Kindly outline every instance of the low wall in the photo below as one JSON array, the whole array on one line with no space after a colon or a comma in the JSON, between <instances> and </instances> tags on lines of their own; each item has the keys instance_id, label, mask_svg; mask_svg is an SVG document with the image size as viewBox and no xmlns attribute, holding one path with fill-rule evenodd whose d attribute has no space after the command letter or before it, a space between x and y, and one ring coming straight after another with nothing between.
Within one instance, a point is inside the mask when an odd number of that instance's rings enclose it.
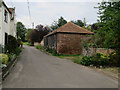
<instances>
[{"instance_id":1,"label":"low wall","mask_svg":"<svg viewBox=\"0 0 120 90\"><path fill-rule=\"evenodd\" d=\"M102 48L83 48L82 51L82 55L85 56L91 56L95 54L96 53L100 53L109 54L115 51L114 49L110 49Z\"/></svg>"}]
</instances>

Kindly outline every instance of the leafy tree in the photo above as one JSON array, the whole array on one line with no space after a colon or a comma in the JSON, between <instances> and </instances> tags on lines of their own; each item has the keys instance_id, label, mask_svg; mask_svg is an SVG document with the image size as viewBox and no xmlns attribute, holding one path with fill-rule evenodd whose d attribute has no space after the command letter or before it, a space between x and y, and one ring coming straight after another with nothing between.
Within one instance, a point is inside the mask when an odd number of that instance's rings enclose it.
<instances>
[{"instance_id":1,"label":"leafy tree","mask_svg":"<svg viewBox=\"0 0 120 90\"><path fill-rule=\"evenodd\" d=\"M70 21L73 23L80 26L81 27L85 26L84 25L84 23L80 20L76 20L78 21Z\"/></svg>"},{"instance_id":2,"label":"leafy tree","mask_svg":"<svg viewBox=\"0 0 120 90\"><path fill-rule=\"evenodd\" d=\"M53 30L54 30L58 28L59 26L58 27L58 22L57 21L53 21L55 22L49 27Z\"/></svg>"},{"instance_id":3,"label":"leafy tree","mask_svg":"<svg viewBox=\"0 0 120 90\"><path fill-rule=\"evenodd\" d=\"M98 10L99 8L99 16L100 20L99 20L101 25L102 25L99 29L97 33L99 35L100 39L99 42L101 39L102 46L106 48L111 48L116 50L116 54L115 57L118 57L114 60L118 62L116 63L119 63L118 65L120 65L120 61L119 62L120 56L120 35L119 37L120 33L120 1L118 2L103 2L99 3Z\"/></svg>"},{"instance_id":4,"label":"leafy tree","mask_svg":"<svg viewBox=\"0 0 120 90\"><path fill-rule=\"evenodd\" d=\"M59 21L54 21L54 23L49 27L53 30L52 31L62 26L68 22L61 16L58 20Z\"/></svg>"},{"instance_id":5,"label":"leafy tree","mask_svg":"<svg viewBox=\"0 0 120 90\"><path fill-rule=\"evenodd\" d=\"M28 42L31 42L30 38L33 31L33 29L27 29L27 32L25 38Z\"/></svg>"},{"instance_id":6,"label":"leafy tree","mask_svg":"<svg viewBox=\"0 0 120 90\"><path fill-rule=\"evenodd\" d=\"M60 27L67 23L67 21L61 16L58 21L58 25L57 23L58 27Z\"/></svg>"},{"instance_id":7,"label":"leafy tree","mask_svg":"<svg viewBox=\"0 0 120 90\"><path fill-rule=\"evenodd\" d=\"M101 28L100 26L98 33L100 36L100 37L104 38L103 37L105 38L103 42L103 46L107 48L119 48L120 46L120 39L119 34L120 36L120 30L119 32L120 28L120 22L119 24L120 20L120 1L118 2L105 2L99 3L99 7L98 5L100 18L100 23L102 26ZM116 39L116 43L114 43L115 41Z\"/></svg>"},{"instance_id":8,"label":"leafy tree","mask_svg":"<svg viewBox=\"0 0 120 90\"><path fill-rule=\"evenodd\" d=\"M32 43L35 42L41 42L44 36L48 34L49 33L51 29L47 26L44 27L43 25L37 25L35 30L32 31L30 39L31 39Z\"/></svg>"},{"instance_id":9,"label":"leafy tree","mask_svg":"<svg viewBox=\"0 0 120 90\"><path fill-rule=\"evenodd\" d=\"M17 38L19 38L23 41L25 41L26 28L25 27L22 23L23 22L17 22L16 31L17 29Z\"/></svg>"}]
</instances>

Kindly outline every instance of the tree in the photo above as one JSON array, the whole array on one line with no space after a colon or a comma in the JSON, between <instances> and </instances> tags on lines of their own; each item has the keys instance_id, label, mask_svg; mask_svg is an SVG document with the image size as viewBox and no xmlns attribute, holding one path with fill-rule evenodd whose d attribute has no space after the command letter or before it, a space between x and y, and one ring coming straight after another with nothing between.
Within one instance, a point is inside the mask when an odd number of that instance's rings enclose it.
<instances>
[{"instance_id":1,"label":"tree","mask_svg":"<svg viewBox=\"0 0 120 90\"><path fill-rule=\"evenodd\" d=\"M32 43L35 42L39 42L40 43L45 35L46 35L52 30L47 26L44 27L43 25L37 25L35 30L32 31L31 36L30 38Z\"/></svg>"},{"instance_id":2,"label":"tree","mask_svg":"<svg viewBox=\"0 0 120 90\"><path fill-rule=\"evenodd\" d=\"M62 16L57 20L59 21L54 21L54 23L49 27L53 30L51 31L55 30L60 27L67 23L67 22Z\"/></svg>"},{"instance_id":3,"label":"tree","mask_svg":"<svg viewBox=\"0 0 120 90\"><path fill-rule=\"evenodd\" d=\"M52 30L51 31L56 29L59 28L58 23L57 21L54 21L52 25L50 27Z\"/></svg>"},{"instance_id":4,"label":"tree","mask_svg":"<svg viewBox=\"0 0 120 90\"><path fill-rule=\"evenodd\" d=\"M80 26L81 27L85 26L84 25L84 23L80 20L76 20L78 21L70 21L73 23Z\"/></svg>"},{"instance_id":5,"label":"tree","mask_svg":"<svg viewBox=\"0 0 120 90\"><path fill-rule=\"evenodd\" d=\"M119 32L120 28L120 22L119 24L120 20L120 1L118 2L105 2L99 3L98 9L99 8L100 24L102 25L99 29L98 34L101 35L99 36L103 38L103 37L105 38L103 42L103 46L106 48L120 48L120 39L119 34L120 36L120 30ZM114 43L116 39L117 39L116 43Z\"/></svg>"},{"instance_id":6,"label":"tree","mask_svg":"<svg viewBox=\"0 0 120 90\"><path fill-rule=\"evenodd\" d=\"M58 27L60 27L67 23L67 21L61 16L58 20L58 25L57 23Z\"/></svg>"},{"instance_id":7,"label":"tree","mask_svg":"<svg viewBox=\"0 0 120 90\"><path fill-rule=\"evenodd\" d=\"M27 29L27 32L25 38L28 42L31 42L30 38L33 31L33 29Z\"/></svg>"},{"instance_id":8,"label":"tree","mask_svg":"<svg viewBox=\"0 0 120 90\"><path fill-rule=\"evenodd\" d=\"M17 22L16 31L17 29L17 38L19 38L23 41L25 41L26 28L25 27L22 23L23 22Z\"/></svg>"}]
</instances>

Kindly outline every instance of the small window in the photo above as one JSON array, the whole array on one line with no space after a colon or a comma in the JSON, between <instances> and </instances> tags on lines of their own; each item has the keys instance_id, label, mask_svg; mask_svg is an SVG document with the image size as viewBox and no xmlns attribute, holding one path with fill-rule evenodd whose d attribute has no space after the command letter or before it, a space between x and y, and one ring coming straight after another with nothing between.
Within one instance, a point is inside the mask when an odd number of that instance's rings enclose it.
<instances>
[{"instance_id":1,"label":"small window","mask_svg":"<svg viewBox=\"0 0 120 90\"><path fill-rule=\"evenodd\" d=\"M9 34L5 33L5 46L8 42L8 35Z\"/></svg>"},{"instance_id":2,"label":"small window","mask_svg":"<svg viewBox=\"0 0 120 90\"><path fill-rule=\"evenodd\" d=\"M5 9L4 18L5 16L5 21L7 24L8 20L8 13Z\"/></svg>"}]
</instances>

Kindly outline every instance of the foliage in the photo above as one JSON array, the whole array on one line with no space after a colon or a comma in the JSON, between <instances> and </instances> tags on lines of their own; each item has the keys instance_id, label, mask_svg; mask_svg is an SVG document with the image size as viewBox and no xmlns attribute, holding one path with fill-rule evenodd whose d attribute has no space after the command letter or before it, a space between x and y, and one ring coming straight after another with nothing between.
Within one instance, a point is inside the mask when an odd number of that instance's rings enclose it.
<instances>
[{"instance_id":1,"label":"foliage","mask_svg":"<svg viewBox=\"0 0 120 90\"><path fill-rule=\"evenodd\" d=\"M17 47L16 50L16 54L15 52L16 56L20 56L18 55L22 52L22 48L21 47Z\"/></svg>"},{"instance_id":2,"label":"foliage","mask_svg":"<svg viewBox=\"0 0 120 90\"><path fill-rule=\"evenodd\" d=\"M57 23L58 27L60 27L67 23L67 21L61 16L58 20L58 25Z\"/></svg>"},{"instance_id":3,"label":"foliage","mask_svg":"<svg viewBox=\"0 0 120 90\"><path fill-rule=\"evenodd\" d=\"M33 31L32 31L30 39L32 43L35 42L41 42L44 36L46 35L50 32L50 28L46 26L45 27L42 25L37 25L35 30Z\"/></svg>"},{"instance_id":4,"label":"foliage","mask_svg":"<svg viewBox=\"0 0 120 90\"><path fill-rule=\"evenodd\" d=\"M102 54L98 53L92 56L86 56L80 57L75 60L72 61L75 63L81 64L86 66L90 66L90 65L99 67L102 66L109 66L110 65L110 61L109 63L110 59L109 55L104 54L100 53Z\"/></svg>"},{"instance_id":5,"label":"foliage","mask_svg":"<svg viewBox=\"0 0 120 90\"><path fill-rule=\"evenodd\" d=\"M45 51L52 54L53 56L57 56L57 53L55 49L46 48Z\"/></svg>"},{"instance_id":6,"label":"foliage","mask_svg":"<svg viewBox=\"0 0 120 90\"><path fill-rule=\"evenodd\" d=\"M25 38L28 42L31 42L30 38L33 31L33 29L27 29L27 32Z\"/></svg>"},{"instance_id":7,"label":"foliage","mask_svg":"<svg viewBox=\"0 0 120 90\"><path fill-rule=\"evenodd\" d=\"M7 55L2 53L1 55L0 53L0 63L5 64L7 65L8 61L8 56Z\"/></svg>"},{"instance_id":8,"label":"foliage","mask_svg":"<svg viewBox=\"0 0 120 90\"><path fill-rule=\"evenodd\" d=\"M36 49L43 50L47 52L52 54L53 56L57 56L57 53L55 49L46 48L46 47L39 45L35 47Z\"/></svg>"},{"instance_id":9,"label":"foliage","mask_svg":"<svg viewBox=\"0 0 120 90\"><path fill-rule=\"evenodd\" d=\"M118 53L114 52L110 54L110 64L111 66L115 66L119 67L120 65L119 57Z\"/></svg>"},{"instance_id":10,"label":"foliage","mask_svg":"<svg viewBox=\"0 0 120 90\"><path fill-rule=\"evenodd\" d=\"M97 32L100 38L103 39L105 39L101 42L103 46L103 47L108 48L118 48L116 49L120 48L120 42L119 44L120 40L120 36L119 38L120 33L119 28L120 30L120 22L119 24L120 20L120 8L119 10L120 6L120 1L118 2L103 2L99 3L99 6L97 8L99 9L99 13L100 21L99 21L101 25L101 26L98 31L99 32ZM117 42L115 43L114 43L115 41ZM117 41L115 40L117 39Z\"/></svg>"},{"instance_id":11,"label":"foliage","mask_svg":"<svg viewBox=\"0 0 120 90\"><path fill-rule=\"evenodd\" d=\"M4 52L4 48L3 45L0 45L0 53Z\"/></svg>"},{"instance_id":12,"label":"foliage","mask_svg":"<svg viewBox=\"0 0 120 90\"><path fill-rule=\"evenodd\" d=\"M14 53L15 55L16 51L17 47L18 47L18 43L15 37L14 37L10 35L8 35L8 42L5 47L6 52L10 53Z\"/></svg>"},{"instance_id":13,"label":"foliage","mask_svg":"<svg viewBox=\"0 0 120 90\"><path fill-rule=\"evenodd\" d=\"M37 48L36 49L44 50L46 48L40 45L39 45L35 47Z\"/></svg>"},{"instance_id":14,"label":"foliage","mask_svg":"<svg viewBox=\"0 0 120 90\"><path fill-rule=\"evenodd\" d=\"M84 56L81 61L80 63L83 65L88 66L92 65L92 57L90 57Z\"/></svg>"},{"instance_id":15,"label":"foliage","mask_svg":"<svg viewBox=\"0 0 120 90\"><path fill-rule=\"evenodd\" d=\"M84 25L84 21L83 23L81 20L77 20L75 21L70 21L73 23L81 27L85 26Z\"/></svg>"},{"instance_id":16,"label":"foliage","mask_svg":"<svg viewBox=\"0 0 120 90\"><path fill-rule=\"evenodd\" d=\"M68 22L61 16L58 20L59 21L54 21L54 23L49 27L53 30L52 31L62 26Z\"/></svg>"},{"instance_id":17,"label":"foliage","mask_svg":"<svg viewBox=\"0 0 120 90\"><path fill-rule=\"evenodd\" d=\"M19 38L23 41L25 41L26 28L25 27L22 23L23 22L17 22L16 31L17 29L17 38Z\"/></svg>"},{"instance_id":18,"label":"foliage","mask_svg":"<svg viewBox=\"0 0 120 90\"><path fill-rule=\"evenodd\" d=\"M31 46L31 43L28 42L24 42L23 45L26 45Z\"/></svg>"},{"instance_id":19,"label":"foliage","mask_svg":"<svg viewBox=\"0 0 120 90\"><path fill-rule=\"evenodd\" d=\"M55 21L54 21L52 25L49 27L53 30L50 31L57 30L55 29L59 28L57 24L59 22Z\"/></svg>"},{"instance_id":20,"label":"foliage","mask_svg":"<svg viewBox=\"0 0 120 90\"><path fill-rule=\"evenodd\" d=\"M14 60L13 59L17 56L15 54L11 53L9 54L7 54L9 59L8 61Z\"/></svg>"},{"instance_id":21,"label":"foliage","mask_svg":"<svg viewBox=\"0 0 120 90\"><path fill-rule=\"evenodd\" d=\"M97 53L97 54L92 57L92 65L95 66L108 66L109 64L109 59L110 59L108 55L104 54Z\"/></svg>"}]
</instances>

